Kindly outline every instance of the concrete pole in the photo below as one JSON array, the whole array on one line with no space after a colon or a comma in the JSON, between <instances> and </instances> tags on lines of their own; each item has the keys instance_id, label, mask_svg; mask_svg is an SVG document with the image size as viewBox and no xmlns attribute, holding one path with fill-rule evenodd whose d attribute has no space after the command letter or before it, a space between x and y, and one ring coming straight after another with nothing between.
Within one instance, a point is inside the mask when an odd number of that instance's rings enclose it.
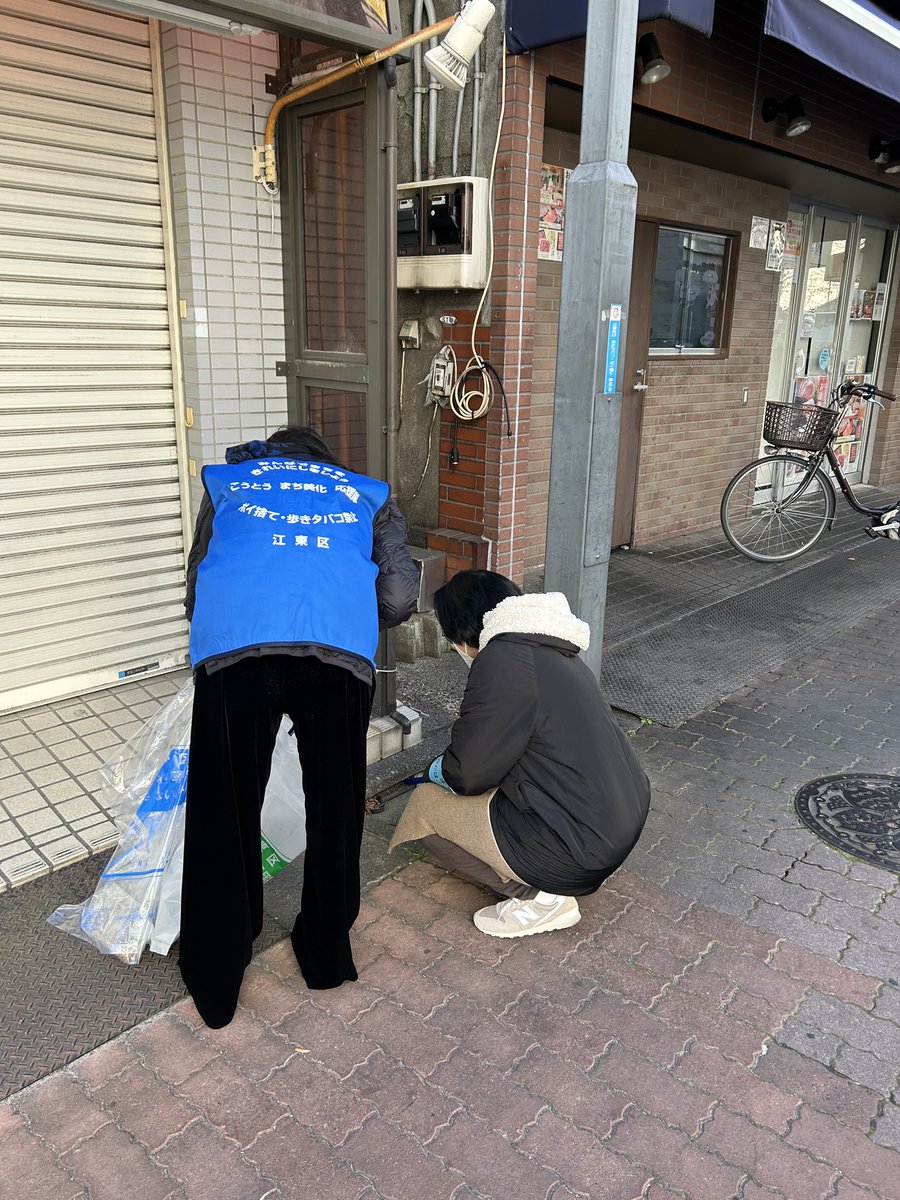
<instances>
[{"instance_id":1,"label":"concrete pole","mask_svg":"<svg viewBox=\"0 0 900 1200\"><path fill-rule=\"evenodd\" d=\"M565 592L573 611L591 625L591 645L584 658L599 678L600 670L622 398L620 377L623 364L635 221L637 184L627 165L639 0L589 0L579 165L570 177L567 191L548 514L545 589Z\"/></svg>"}]
</instances>

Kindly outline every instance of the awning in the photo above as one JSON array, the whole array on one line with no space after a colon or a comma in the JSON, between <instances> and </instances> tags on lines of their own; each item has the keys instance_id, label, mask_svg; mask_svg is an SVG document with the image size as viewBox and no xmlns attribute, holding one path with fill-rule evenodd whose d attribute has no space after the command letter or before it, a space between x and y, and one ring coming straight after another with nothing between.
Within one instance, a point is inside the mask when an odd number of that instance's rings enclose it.
<instances>
[{"instance_id":1,"label":"awning","mask_svg":"<svg viewBox=\"0 0 900 1200\"><path fill-rule=\"evenodd\" d=\"M564 0L554 5L546 0L506 0L506 33L507 47L510 53L521 53L548 45L584 37L586 32L588 0ZM712 32L715 0L639 0L639 21L643 22L663 18L667 18L688 26L707 36Z\"/></svg>"},{"instance_id":2,"label":"awning","mask_svg":"<svg viewBox=\"0 0 900 1200\"><path fill-rule=\"evenodd\" d=\"M866 0L768 0L765 28L767 34L787 42L838 72L896 101L900 101L900 20L886 11L885 7Z\"/></svg>"}]
</instances>

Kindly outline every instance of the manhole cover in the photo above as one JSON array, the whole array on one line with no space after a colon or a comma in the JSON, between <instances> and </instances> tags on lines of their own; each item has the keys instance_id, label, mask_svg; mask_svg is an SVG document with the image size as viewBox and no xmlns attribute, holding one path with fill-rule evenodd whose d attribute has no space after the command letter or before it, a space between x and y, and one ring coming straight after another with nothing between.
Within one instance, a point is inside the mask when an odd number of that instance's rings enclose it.
<instances>
[{"instance_id":1,"label":"manhole cover","mask_svg":"<svg viewBox=\"0 0 900 1200\"><path fill-rule=\"evenodd\" d=\"M795 796L794 805L799 818L823 840L838 849L877 866L900 872L900 777L875 774L841 774L818 778L802 786Z\"/></svg>"}]
</instances>

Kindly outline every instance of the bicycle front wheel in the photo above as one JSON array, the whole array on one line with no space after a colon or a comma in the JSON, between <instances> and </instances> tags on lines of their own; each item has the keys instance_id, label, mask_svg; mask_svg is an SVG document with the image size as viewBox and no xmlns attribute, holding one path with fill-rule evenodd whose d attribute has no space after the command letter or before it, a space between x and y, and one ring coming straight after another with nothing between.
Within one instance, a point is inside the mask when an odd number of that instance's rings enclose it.
<instances>
[{"instance_id":1,"label":"bicycle front wheel","mask_svg":"<svg viewBox=\"0 0 900 1200\"><path fill-rule=\"evenodd\" d=\"M834 516L835 496L831 483L819 469L814 469L803 459L785 453L759 459L745 466L728 484L722 500L720 513L723 530L730 543L742 554L757 561L771 562L788 560L809 550L821 536Z\"/></svg>"}]
</instances>

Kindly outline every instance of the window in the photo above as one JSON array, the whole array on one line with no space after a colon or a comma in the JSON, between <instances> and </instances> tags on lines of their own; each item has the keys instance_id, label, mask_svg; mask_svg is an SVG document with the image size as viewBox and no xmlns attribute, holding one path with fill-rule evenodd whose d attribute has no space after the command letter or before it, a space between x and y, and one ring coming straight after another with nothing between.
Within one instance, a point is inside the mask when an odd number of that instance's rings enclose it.
<instances>
[{"instance_id":1,"label":"window","mask_svg":"<svg viewBox=\"0 0 900 1200\"><path fill-rule=\"evenodd\" d=\"M716 354L723 350L726 342L725 315L733 237L665 226L659 226L652 300L650 349L660 354Z\"/></svg>"}]
</instances>

